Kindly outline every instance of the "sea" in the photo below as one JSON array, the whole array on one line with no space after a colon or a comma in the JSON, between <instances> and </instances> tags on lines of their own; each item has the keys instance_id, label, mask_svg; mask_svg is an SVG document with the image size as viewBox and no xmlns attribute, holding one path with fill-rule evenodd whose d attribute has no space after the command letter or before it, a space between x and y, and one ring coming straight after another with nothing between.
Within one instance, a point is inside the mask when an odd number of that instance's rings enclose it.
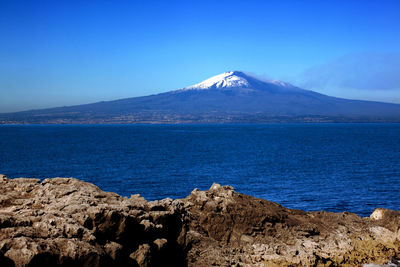
<instances>
[{"instance_id":1,"label":"sea","mask_svg":"<svg viewBox=\"0 0 400 267\"><path fill-rule=\"evenodd\" d=\"M112 191L128 197L132 194L140 194L148 200L157 200L165 198L185 198L195 188L206 191L214 182L224 185L232 185L239 192L279 203L285 207L309 211L352 212L362 216L369 216L376 207L400 210L400 124L325 124L254 124L148 125L0 125L0 173L12 178L21 177L49 178L54 177L74 177L94 184L106 191Z\"/></svg>"}]
</instances>

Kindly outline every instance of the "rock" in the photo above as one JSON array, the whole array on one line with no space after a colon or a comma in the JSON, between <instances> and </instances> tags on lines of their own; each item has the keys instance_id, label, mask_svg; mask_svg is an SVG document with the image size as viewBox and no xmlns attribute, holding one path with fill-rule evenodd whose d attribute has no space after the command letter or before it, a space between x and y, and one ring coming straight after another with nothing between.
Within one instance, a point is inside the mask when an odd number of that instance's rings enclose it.
<instances>
[{"instance_id":1,"label":"rock","mask_svg":"<svg viewBox=\"0 0 400 267\"><path fill-rule=\"evenodd\" d=\"M11 263L17 266L40 265L67 265L108 266L113 263L119 265L133 265L137 264L129 256L139 248L159 245L169 249L168 244L175 244L180 232L163 233L160 229L164 226L153 222L148 202L138 196L134 196L130 199L121 197L114 193L104 192L94 185L71 178L57 178L44 180L20 178L16 179L9 179L2 177L0 191L0 266ZM175 221L178 216L175 212L166 210L162 216L164 221ZM141 224L142 218L147 218L145 225ZM148 250L150 254L142 254L151 258L152 250ZM180 231L180 224L175 224ZM167 240L164 245L160 240ZM168 256L165 262L171 261Z\"/></svg>"},{"instance_id":2,"label":"rock","mask_svg":"<svg viewBox=\"0 0 400 267\"><path fill-rule=\"evenodd\" d=\"M381 208L376 209L369 218L362 218L353 213L306 212L284 208L278 204L238 193L230 186L223 186L214 183L208 191L193 190L187 198L177 200L167 199L149 202L139 195L132 195L129 199L110 192L104 192L94 185L71 178L56 178L43 180L23 178L11 179L0 174L0 266L70 265L87 266L243 266L329 266L396 263L400 257L400 212Z\"/></svg>"},{"instance_id":3,"label":"rock","mask_svg":"<svg viewBox=\"0 0 400 267\"><path fill-rule=\"evenodd\" d=\"M147 267L150 266L152 257L151 256L151 250L150 245L146 244L142 244L144 245L140 245L138 249L129 256L136 261L139 266Z\"/></svg>"},{"instance_id":4,"label":"rock","mask_svg":"<svg viewBox=\"0 0 400 267\"><path fill-rule=\"evenodd\" d=\"M380 208L376 208L370 216L371 219L378 220L382 219L384 217L385 209Z\"/></svg>"},{"instance_id":5,"label":"rock","mask_svg":"<svg viewBox=\"0 0 400 267\"><path fill-rule=\"evenodd\" d=\"M161 251L162 250L166 247L167 243L167 239L163 238L159 239L156 239L153 243L157 246L157 250Z\"/></svg>"},{"instance_id":6,"label":"rock","mask_svg":"<svg viewBox=\"0 0 400 267\"><path fill-rule=\"evenodd\" d=\"M351 213L306 212L295 210L287 209L275 203L236 193L232 187L213 184L208 191L194 190L184 201L190 203L185 206L190 217L187 221L188 227L186 242L189 247L187 257L189 266L227 266L226 261L239 263L244 266L283 266L352 265L371 263L382 264L391 261L393 262L400 257L399 212L387 210L381 222L371 219L363 218Z\"/></svg>"},{"instance_id":7,"label":"rock","mask_svg":"<svg viewBox=\"0 0 400 267\"><path fill-rule=\"evenodd\" d=\"M0 182L4 182L7 181L8 178L4 175L0 174Z\"/></svg>"},{"instance_id":8,"label":"rock","mask_svg":"<svg viewBox=\"0 0 400 267\"><path fill-rule=\"evenodd\" d=\"M121 257L121 253L123 249L123 246L115 242L108 242L104 247L105 252L114 260L116 260Z\"/></svg>"}]
</instances>

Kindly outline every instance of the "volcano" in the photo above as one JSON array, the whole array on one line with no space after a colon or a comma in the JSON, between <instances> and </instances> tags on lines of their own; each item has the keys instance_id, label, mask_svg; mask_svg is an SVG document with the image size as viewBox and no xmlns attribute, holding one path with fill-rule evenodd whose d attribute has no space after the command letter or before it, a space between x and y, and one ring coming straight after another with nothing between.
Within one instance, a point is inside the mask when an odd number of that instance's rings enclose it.
<instances>
[{"instance_id":1,"label":"volcano","mask_svg":"<svg viewBox=\"0 0 400 267\"><path fill-rule=\"evenodd\" d=\"M282 122L400 122L400 105L387 103L346 99L329 96L312 91L303 89L279 80L261 80L239 71L230 71L212 77L202 82L181 89L153 95L115 100L82 105L0 114L0 123L224 123L228 122L247 123Z\"/></svg>"}]
</instances>

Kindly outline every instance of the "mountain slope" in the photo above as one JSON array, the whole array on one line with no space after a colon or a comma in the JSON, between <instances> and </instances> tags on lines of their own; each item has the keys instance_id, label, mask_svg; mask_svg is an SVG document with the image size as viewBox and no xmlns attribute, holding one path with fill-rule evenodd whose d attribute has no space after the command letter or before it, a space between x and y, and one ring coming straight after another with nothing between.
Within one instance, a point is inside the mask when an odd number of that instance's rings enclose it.
<instances>
[{"instance_id":1,"label":"mountain slope","mask_svg":"<svg viewBox=\"0 0 400 267\"><path fill-rule=\"evenodd\" d=\"M100 123L104 122L117 123L146 122L257 122L282 121L400 121L400 105L368 101L350 100L332 97L299 88L290 84L276 80L262 81L238 71L234 71L217 75L197 84L182 89L154 95L116 100L83 105L20 112L0 115L0 123Z\"/></svg>"}]
</instances>

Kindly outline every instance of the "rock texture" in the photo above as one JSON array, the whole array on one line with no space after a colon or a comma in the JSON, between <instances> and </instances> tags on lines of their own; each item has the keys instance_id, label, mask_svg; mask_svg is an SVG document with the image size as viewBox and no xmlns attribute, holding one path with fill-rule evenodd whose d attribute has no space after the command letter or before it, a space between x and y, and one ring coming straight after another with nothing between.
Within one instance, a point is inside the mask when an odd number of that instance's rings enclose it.
<instances>
[{"instance_id":1,"label":"rock texture","mask_svg":"<svg viewBox=\"0 0 400 267\"><path fill-rule=\"evenodd\" d=\"M359 266L370 263L378 264L397 263L400 256L400 212L378 208L367 219L351 213L307 212L285 208L277 204L235 192L232 187L213 184L208 191L194 190L187 198L178 200L167 199L150 202L136 194L128 198L102 191L94 185L71 178L56 178L43 180L23 178L9 179L0 174L0 266L150 266Z\"/></svg>"}]
</instances>

